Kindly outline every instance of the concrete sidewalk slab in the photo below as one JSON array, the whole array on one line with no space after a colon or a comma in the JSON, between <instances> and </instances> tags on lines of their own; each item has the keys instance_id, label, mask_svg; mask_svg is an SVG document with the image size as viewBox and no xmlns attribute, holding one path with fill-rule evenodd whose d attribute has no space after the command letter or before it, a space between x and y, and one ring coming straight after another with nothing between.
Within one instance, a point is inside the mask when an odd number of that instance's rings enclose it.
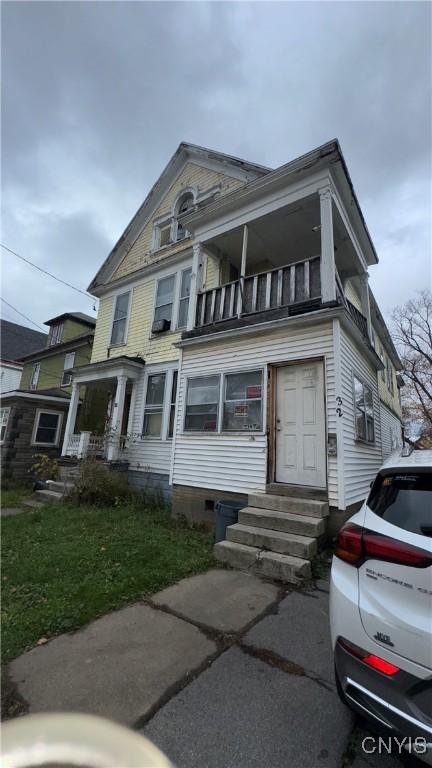
<instances>
[{"instance_id":1,"label":"concrete sidewalk slab","mask_svg":"<svg viewBox=\"0 0 432 768\"><path fill-rule=\"evenodd\" d=\"M20 656L9 665L10 675L19 692L29 704L30 713L52 711L77 711L101 715L130 725L149 712L169 688L196 669L215 653L217 646L195 627L179 619L144 605L135 604L94 621L84 629L75 633L61 636Z\"/></svg>"},{"instance_id":2,"label":"concrete sidewalk slab","mask_svg":"<svg viewBox=\"0 0 432 768\"><path fill-rule=\"evenodd\" d=\"M307 674L321 678L334 686L333 657L330 640L329 617L329 595L325 592L316 590L312 592L292 592L280 603L278 614L267 617L249 631L244 639L244 643L263 649L270 650L302 667Z\"/></svg>"},{"instance_id":3,"label":"concrete sidewalk slab","mask_svg":"<svg viewBox=\"0 0 432 768\"><path fill-rule=\"evenodd\" d=\"M243 572L215 569L200 575L185 579L153 596L152 601L156 605L165 606L191 621L227 633L241 631L262 614L278 598L278 588L273 584L264 582L252 575Z\"/></svg>"},{"instance_id":4,"label":"concrete sidewalk slab","mask_svg":"<svg viewBox=\"0 0 432 768\"><path fill-rule=\"evenodd\" d=\"M3 507L0 511L0 516L3 517L15 516L21 514L25 512L28 512L28 510L20 508L10 507Z\"/></svg>"},{"instance_id":5,"label":"concrete sidewalk slab","mask_svg":"<svg viewBox=\"0 0 432 768\"><path fill-rule=\"evenodd\" d=\"M340 768L343 754L351 729L351 716L335 694L307 678L287 674L245 654L237 648L231 648L216 660L210 667L159 711L143 730L144 734L157 744L178 768L288 768Z\"/></svg>"}]
</instances>

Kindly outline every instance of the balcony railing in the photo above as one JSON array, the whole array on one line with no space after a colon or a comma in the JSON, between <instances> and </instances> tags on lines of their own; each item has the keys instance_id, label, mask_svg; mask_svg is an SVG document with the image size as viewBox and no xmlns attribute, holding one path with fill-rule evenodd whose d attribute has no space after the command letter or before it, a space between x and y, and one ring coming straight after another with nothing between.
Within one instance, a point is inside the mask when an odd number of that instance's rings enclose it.
<instances>
[{"instance_id":1,"label":"balcony railing","mask_svg":"<svg viewBox=\"0 0 432 768\"><path fill-rule=\"evenodd\" d=\"M365 339L369 341L368 326L366 317L358 310L356 306L346 299L346 304L349 312L352 318L362 333Z\"/></svg>"},{"instance_id":2,"label":"balcony railing","mask_svg":"<svg viewBox=\"0 0 432 768\"><path fill-rule=\"evenodd\" d=\"M265 272L245 277L222 286L199 293L197 297L196 328L249 314L282 308L320 298L321 294L320 267L320 256L301 261Z\"/></svg>"}]
</instances>

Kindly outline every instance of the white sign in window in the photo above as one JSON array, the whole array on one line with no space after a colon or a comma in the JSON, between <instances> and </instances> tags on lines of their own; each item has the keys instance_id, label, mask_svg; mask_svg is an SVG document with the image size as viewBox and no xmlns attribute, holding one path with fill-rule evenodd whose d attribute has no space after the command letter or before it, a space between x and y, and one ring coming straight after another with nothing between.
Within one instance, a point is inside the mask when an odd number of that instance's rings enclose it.
<instances>
[{"instance_id":1,"label":"white sign in window","mask_svg":"<svg viewBox=\"0 0 432 768\"><path fill-rule=\"evenodd\" d=\"M126 329L130 296L129 292L116 296L115 305L111 336L111 345L123 344L125 342L126 334Z\"/></svg>"},{"instance_id":2,"label":"white sign in window","mask_svg":"<svg viewBox=\"0 0 432 768\"><path fill-rule=\"evenodd\" d=\"M251 432L262 431L262 399L263 377L262 370L229 374L225 376L222 431L247 431Z\"/></svg>"}]
</instances>

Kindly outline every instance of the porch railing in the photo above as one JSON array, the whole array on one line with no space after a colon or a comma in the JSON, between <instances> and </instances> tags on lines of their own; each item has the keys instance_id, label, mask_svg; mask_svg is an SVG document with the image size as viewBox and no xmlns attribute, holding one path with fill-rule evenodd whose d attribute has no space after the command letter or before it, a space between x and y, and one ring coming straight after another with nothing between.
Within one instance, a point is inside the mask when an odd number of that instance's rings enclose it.
<instances>
[{"instance_id":1,"label":"porch railing","mask_svg":"<svg viewBox=\"0 0 432 768\"><path fill-rule=\"evenodd\" d=\"M313 299L318 299L321 295L320 264L320 256L311 258L265 272L245 277L219 287L199 293L197 297L196 327L202 326L252 313L285 307Z\"/></svg>"},{"instance_id":2,"label":"porch railing","mask_svg":"<svg viewBox=\"0 0 432 768\"><path fill-rule=\"evenodd\" d=\"M115 441L115 437L110 438L103 435L98 435L88 432L83 432L71 435L67 448L66 455L74 457L84 458L88 456L99 457L105 457L109 443ZM126 450L128 446L127 435L122 435L117 438L119 451L122 452Z\"/></svg>"}]
</instances>

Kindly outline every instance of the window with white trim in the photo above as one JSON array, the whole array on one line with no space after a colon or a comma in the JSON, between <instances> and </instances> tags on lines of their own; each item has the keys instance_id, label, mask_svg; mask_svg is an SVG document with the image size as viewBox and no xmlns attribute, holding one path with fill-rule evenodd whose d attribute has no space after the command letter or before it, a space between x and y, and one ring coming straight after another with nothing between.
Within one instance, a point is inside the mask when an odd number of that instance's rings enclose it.
<instances>
[{"instance_id":1,"label":"window with white trim","mask_svg":"<svg viewBox=\"0 0 432 768\"><path fill-rule=\"evenodd\" d=\"M263 374L262 370L257 370L229 374L225 374L222 428L223 432L237 431L258 432L262 431L262 384Z\"/></svg>"},{"instance_id":2,"label":"window with white trim","mask_svg":"<svg viewBox=\"0 0 432 768\"><path fill-rule=\"evenodd\" d=\"M190 294L191 282L192 268L188 268L182 271L181 276L179 304L177 328L182 328L186 327L188 313Z\"/></svg>"},{"instance_id":3,"label":"window with white trim","mask_svg":"<svg viewBox=\"0 0 432 768\"><path fill-rule=\"evenodd\" d=\"M156 295L154 317L154 321L166 320L171 325L174 300L176 274L165 277L158 280Z\"/></svg>"},{"instance_id":4,"label":"window with white trim","mask_svg":"<svg viewBox=\"0 0 432 768\"><path fill-rule=\"evenodd\" d=\"M177 207L177 216L185 213L192 208L194 201L194 195L190 192L181 197ZM188 232L181 222L177 222L176 237L176 241L182 240L188 236Z\"/></svg>"},{"instance_id":5,"label":"window with white trim","mask_svg":"<svg viewBox=\"0 0 432 768\"><path fill-rule=\"evenodd\" d=\"M37 389L38 382L39 380L40 370L41 364L38 362L33 364L30 382L29 386L30 390L34 390Z\"/></svg>"},{"instance_id":6,"label":"window with white trim","mask_svg":"<svg viewBox=\"0 0 432 768\"><path fill-rule=\"evenodd\" d=\"M0 410L0 444L4 441L7 428L10 411L10 407L2 407Z\"/></svg>"},{"instance_id":7,"label":"window with white trim","mask_svg":"<svg viewBox=\"0 0 432 768\"><path fill-rule=\"evenodd\" d=\"M126 337L127 322L129 307L130 293L129 291L122 294L117 295L115 299L115 305L112 326L110 344L113 346L125 343Z\"/></svg>"},{"instance_id":8,"label":"window with white trim","mask_svg":"<svg viewBox=\"0 0 432 768\"><path fill-rule=\"evenodd\" d=\"M354 395L355 417L355 423L356 439L368 443L374 443L375 439L374 419L373 396L371 387L366 384L356 376L354 374Z\"/></svg>"},{"instance_id":9,"label":"window with white trim","mask_svg":"<svg viewBox=\"0 0 432 768\"><path fill-rule=\"evenodd\" d=\"M169 413L168 432L167 435L168 439L172 439L174 432L175 409L177 393L178 377L178 371L174 369L172 376L171 396L170 400Z\"/></svg>"},{"instance_id":10,"label":"window with white trim","mask_svg":"<svg viewBox=\"0 0 432 768\"><path fill-rule=\"evenodd\" d=\"M148 376L147 383L146 399L144 411L144 416L142 437L161 438L163 419L166 373L153 374Z\"/></svg>"},{"instance_id":11,"label":"window with white trim","mask_svg":"<svg viewBox=\"0 0 432 768\"><path fill-rule=\"evenodd\" d=\"M220 381L220 375L213 376L204 376L188 379L186 402L184 427L185 431L192 431L215 432L218 430L219 401Z\"/></svg>"},{"instance_id":12,"label":"window with white trim","mask_svg":"<svg viewBox=\"0 0 432 768\"><path fill-rule=\"evenodd\" d=\"M75 360L75 351L70 353L66 353L64 363L64 368L62 377L61 386L69 386L72 381L72 375L70 371L74 366Z\"/></svg>"},{"instance_id":13,"label":"window with white trim","mask_svg":"<svg viewBox=\"0 0 432 768\"><path fill-rule=\"evenodd\" d=\"M36 413L36 417L34 426L32 443L33 445L54 446L58 445L59 438L62 419L62 413L52 411L38 410Z\"/></svg>"},{"instance_id":14,"label":"window with white trim","mask_svg":"<svg viewBox=\"0 0 432 768\"><path fill-rule=\"evenodd\" d=\"M49 346L55 345L61 342L62 340L63 331L64 327L64 323L58 323L50 327L48 343Z\"/></svg>"},{"instance_id":15,"label":"window with white trim","mask_svg":"<svg viewBox=\"0 0 432 768\"><path fill-rule=\"evenodd\" d=\"M389 358L390 357L387 357L386 362L386 378L387 388L389 392L393 395L394 391L393 374L393 370L391 362Z\"/></svg>"}]
</instances>

